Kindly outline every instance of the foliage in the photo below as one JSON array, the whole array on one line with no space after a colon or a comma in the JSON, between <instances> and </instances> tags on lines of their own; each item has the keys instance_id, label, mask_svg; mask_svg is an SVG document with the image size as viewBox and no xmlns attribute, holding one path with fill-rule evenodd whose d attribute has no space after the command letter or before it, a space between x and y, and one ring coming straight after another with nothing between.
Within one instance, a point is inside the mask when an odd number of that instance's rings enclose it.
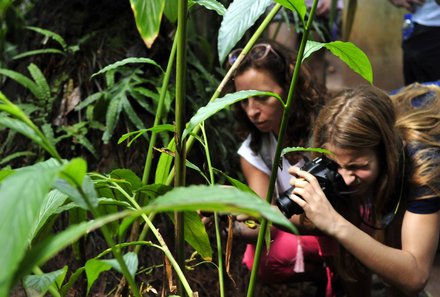
<instances>
[{"instance_id":1,"label":"foliage","mask_svg":"<svg viewBox=\"0 0 440 297\"><path fill-rule=\"evenodd\" d=\"M276 0L277 4L260 24L243 50L243 54L225 75L207 103L196 111L183 128L178 126L185 114L185 109L177 103L173 111L170 105L173 88L169 82L174 69L174 56L179 56L176 74L176 102L189 96L184 96L186 60L182 53L189 55L188 69L204 74L206 81L216 82L192 51L186 51L186 35L180 31L176 36L167 67L164 71L154 59L134 57L110 64L93 75L93 79L104 76L106 87L82 101L75 110L87 109L89 122L80 122L69 128L64 127L64 137L82 136L82 145L93 152L91 145L87 140L88 123L99 123L97 108L104 106L104 127L103 142L110 143L122 116L132 125L120 140L132 143L141 135L153 142L157 133L174 132L174 137L167 143L155 168L151 166L152 154L147 154L143 176L139 176L128 168L118 168L109 173L91 172L85 159L80 157L69 159L63 158L56 148L57 142L45 121L44 110L51 107L53 94L41 70L33 63L28 68L32 79L12 70L1 69L0 73L24 86L38 101L26 114L24 105L15 104L0 92L0 125L25 136L42 148L49 157L30 165L17 168L5 168L0 171L0 239L11 244L0 245L0 254L9 256L0 258L0 267L8 267L0 276L0 296L7 296L16 283L23 281L26 292L42 295L49 291L53 296L65 296L82 274L87 278L87 294L94 283L105 271L112 270L124 276L133 296L141 296L139 277L139 249L156 249L161 251L170 265L164 268L167 274L172 269L178 279L178 295L197 296L186 277L184 259L180 257L182 251L177 250L175 257L154 222L155 215L162 213L169 215L176 227L176 241L183 239L206 261L213 261L212 247L197 211L214 212L220 291L223 296L222 280L223 272L222 252L218 221L219 216L242 213L253 217L261 223L260 236L264 236L267 224L275 224L296 233L295 227L266 201L261 199L245 185L214 168L211 161L210 138L205 125L234 103L249 97L268 93L252 90L238 92L218 98L235 68L282 5L298 13L302 21L307 21L304 38L298 56L300 62L324 46L372 83L371 67L366 56L352 44L337 42L327 44L308 42L307 38L317 1L315 1L309 19L305 18L305 5L303 1L288 1ZM224 20L219 30L218 57L221 62L226 54L262 15L271 1L236 0L226 9L216 0L179 0L178 10L173 10L172 0L130 0L139 33L147 46L152 46L157 37L164 13L174 25L177 16L177 26L185 26L187 10L202 7L222 15ZM73 246L92 232L100 230L107 246L73 272L67 266L52 272L43 272L40 267L64 249ZM194 169L202 175L206 183L201 185L171 184L173 178L182 176L187 168L176 166L181 159L186 167ZM72 214L74 210L83 214L78 221L57 232L51 232L51 221L62 214ZM202 145L205 170L201 169L186 157L195 142ZM59 35L46 30L33 28L34 30L56 40L65 54L69 49ZM140 112L156 116L153 127L148 127L141 118ZM157 79L146 77L143 66L152 67L160 74ZM285 110L292 108L292 88L284 105ZM172 124L164 122L171 111L177 116ZM126 232L131 228L136 240L127 240ZM276 175L273 175L268 193L271 198ZM222 177L233 185L225 187L218 182ZM281 131L285 131L287 115L283 116ZM149 232L154 236L154 242L144 240ZM254 269L251 279L249 293L253 293ZM154 184L147 177L150 173L157 176ZM231 28L235 28L233 36L227 37L225 32L231 32ZM276 159L283 154L278 146ZM142 232L134 232L139 225L143 226ZM42 53L29 52L21 57ZM279 145L284 133L280 133ZM293 89L296 82L294 74Z\"/></svg>"}]
</instances>

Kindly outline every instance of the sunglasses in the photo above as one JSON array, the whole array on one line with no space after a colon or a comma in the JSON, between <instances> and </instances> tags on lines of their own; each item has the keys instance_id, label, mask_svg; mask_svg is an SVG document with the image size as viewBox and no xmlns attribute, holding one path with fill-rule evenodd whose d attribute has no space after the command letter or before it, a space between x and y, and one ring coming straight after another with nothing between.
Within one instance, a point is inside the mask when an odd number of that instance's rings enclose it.
<instances>
[{"instance_id":1,"label":"sunglasses","mask_svg":"<svg viewBox=\"0 0 440 297\"><path fill-rule=\"evenodd\" d=\"M249 58L255 61L263 60L265 58L271 53L277 58L281 59L280 55L272 48L270 44L264 43L261 43L254 45L247 55L246 54L246 58ZM230 53L228 57L228 61L229 65L231 65L236 61L243 50L243 48L239 48L234 50Z\"/></svg>"}]
</instances>

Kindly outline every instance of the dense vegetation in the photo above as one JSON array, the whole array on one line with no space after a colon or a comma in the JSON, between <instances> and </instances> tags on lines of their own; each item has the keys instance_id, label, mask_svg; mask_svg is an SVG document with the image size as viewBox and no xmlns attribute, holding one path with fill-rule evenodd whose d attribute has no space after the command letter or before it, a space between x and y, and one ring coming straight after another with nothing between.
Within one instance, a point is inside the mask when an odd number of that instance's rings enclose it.
<instances>
[{"instance_id":1,"label":"dense vegetation","mask_svg":"<svg viewBox=\"0 0 440 297\"><path fill-rule=\"evenodd\" d=\"M264 93L253 90L224 95L224 86L234 68L226 73L222 63L227 53L241 40L248 40L242 53L247 52L282 5L298 14L304 25L303 41L299 54L299 62L324 46L371 82L371 68L365 55L350 43L337 42L329 43L306 42L313 18L314 7L307 16L304 1L278 1L269 13L265 14L272 1L237 0L233 2L168 0L25 1L3 0L0 6L2 29L0 37L0 111L1 141L0 202L0 237L3 243L0 254L10 256L0 259L0 266L8 271L0 276L0 297L25 291L28 295L39 296L49 292L54 296L85 295L93 292L139 296L143 294L184 295L223 296L254 295L255 275L243 277L239 261L240 251L234 251L236 275L226 269L229 265L222 229L228 224L228 213L247 213L262 221L261 238L268 223L275 223L295 231L293 226L241 183L235 158L235 141L231 132L232 117L225 109L239 100ZM205 227L196 210L214 212L213 224ZM290 94L283 106L291 109L292 99ZM222 184L234 185L225 189Z\"/></svg>"}]
</instances>

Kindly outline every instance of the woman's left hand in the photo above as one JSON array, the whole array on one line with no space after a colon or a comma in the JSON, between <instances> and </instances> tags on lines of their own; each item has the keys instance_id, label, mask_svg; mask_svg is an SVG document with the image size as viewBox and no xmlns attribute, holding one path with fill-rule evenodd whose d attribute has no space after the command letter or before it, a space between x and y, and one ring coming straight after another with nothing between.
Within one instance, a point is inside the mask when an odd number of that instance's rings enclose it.
<instances>
[{"instance_id":1,"label":"woman's left hand","mask_svg":"<svg viewBox=\"0 0 440 297\"><path fill-rule=\"evenodd\" d=\"M332 206L322 190L315 176L297 167L289 167L289 173L297 177L296 178L292 178L290 182L294 188L293 193L290 198L301 207L302 207L308 219L320 230L330 235L335 233L339 219L342 217Z\"/></svg>"}]
</instances>

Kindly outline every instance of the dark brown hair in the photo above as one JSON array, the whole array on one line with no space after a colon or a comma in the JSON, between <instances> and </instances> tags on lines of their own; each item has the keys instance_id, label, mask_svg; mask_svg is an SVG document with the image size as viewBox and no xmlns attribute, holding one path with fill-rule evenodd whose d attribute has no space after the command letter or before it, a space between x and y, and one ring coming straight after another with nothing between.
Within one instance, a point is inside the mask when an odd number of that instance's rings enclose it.
<instances>
[{"instance_id":1,"label":"dark brown hair","mask_svg":"<svg viewBox=\"0 0 440 297\"><path fill-rule=\"evenodd\" d=\"M304 146L308 144L313 128L315 118L324 102L326 93L325 88L316 84L310 71L305 65L301 65L301 69L295 89L294 100L289 116L289 121L285 139L285 146ZM296 60L296 53L277 43L269 40L270 41L261 41L256 44L263 43L269 44L276 54L268 54L264 59L255 60L247 56L241 63L235 72L234 77L241 74L250 69L255 69L265 71L275 81L281 86L284 92L281 97L286 99L292 78ZM261 132L251 123L240 104L233 105L233 110L236 120L236 134L244 140L250 133L251 137L250 147L254 152L258 152L261 147Z\"/></svg>"}]
</instances>

